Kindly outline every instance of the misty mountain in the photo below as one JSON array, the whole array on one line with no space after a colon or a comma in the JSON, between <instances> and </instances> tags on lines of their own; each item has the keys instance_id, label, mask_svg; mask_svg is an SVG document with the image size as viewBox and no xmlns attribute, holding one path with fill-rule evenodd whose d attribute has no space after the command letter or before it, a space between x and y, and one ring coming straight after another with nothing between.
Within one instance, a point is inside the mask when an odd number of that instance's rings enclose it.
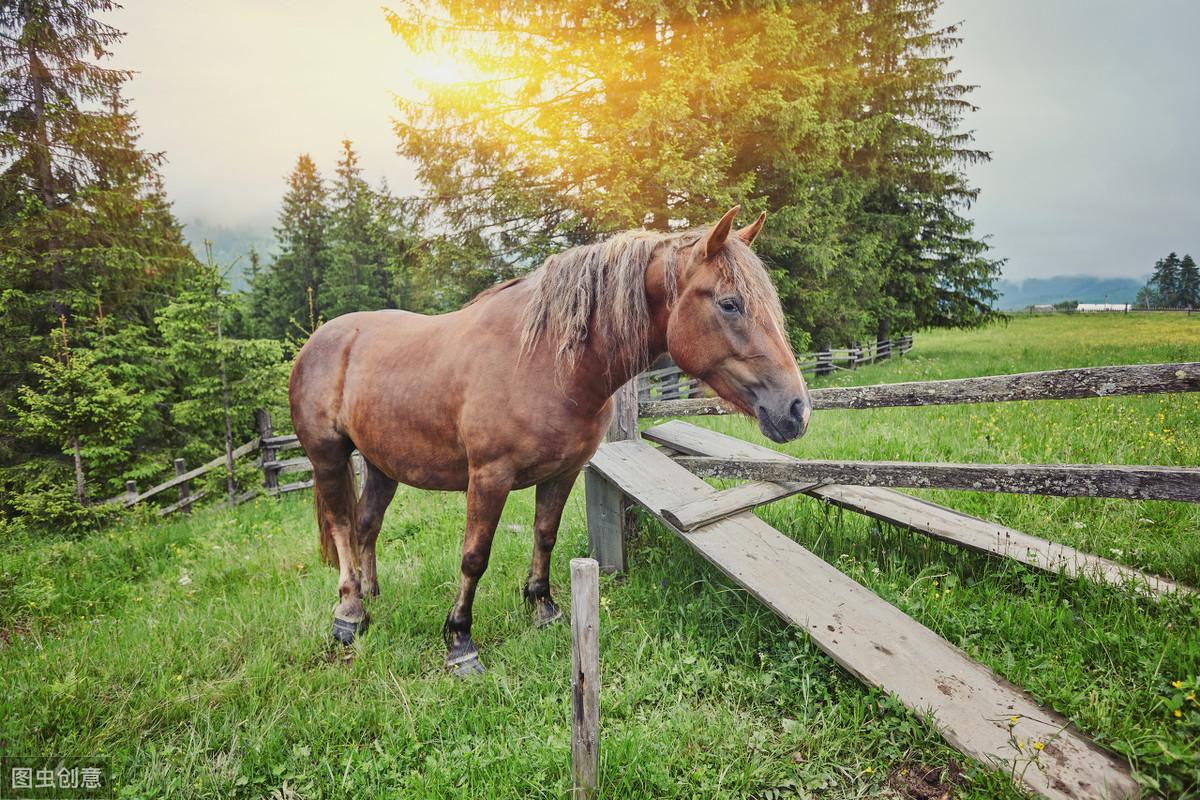
<instances>
[{"instance_id":1,"label":"misty mountain","mask_svg":"<svg viewBox=\"0 0 1200 800\"><path fill-rule=\"evenodd\" d=\"M1088 303L1132 303L1145 281L1131 278L1108 278L1086 275L1069 275L1044 278L1031 278L1018 282L1001 279L994 285L1000 296L994 305L1001 310L1018 310L1034 304L1051 304L1064 301L1076 301Z\"/></svg>"},{"instance_id":2,"label":"misty mountain","mask_svg":"<svg viewBox=\"0 0 1200 800\"><path fill-rule=\"evenodd\" d=\"M193 219L184 222L184 235L199 260L203 261L206 257L204 244L206 240L211 242L214 262L220 266L233 290L239 291L247 288L247 275L249 271L249 252L253 249L257 251L261 259L267 263L275 253L275 240L272 228L268 225L256 226L252 225L228 226L216 225L201 219Z\"/></svg>"}]
</instances>

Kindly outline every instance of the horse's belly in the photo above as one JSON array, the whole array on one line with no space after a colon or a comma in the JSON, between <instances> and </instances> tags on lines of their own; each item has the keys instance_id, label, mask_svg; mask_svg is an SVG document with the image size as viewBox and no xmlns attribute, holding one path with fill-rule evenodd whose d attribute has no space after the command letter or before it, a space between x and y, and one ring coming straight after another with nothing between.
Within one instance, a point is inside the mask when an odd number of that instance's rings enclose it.
<instances>
[{"instance_id":1,"label":"horse's belly","mask_svg":"<svg viewBox=\"0 0 1200 800\"><path fill-rule=\"evenodd\" d=\"M409 440L405 445L379 448L377 452L369 448L363 454L365 458L394 480L416 488L434 490L461 491L467 488L469 469L465 452L427 442Z\"/></svg>"}]
</instances>

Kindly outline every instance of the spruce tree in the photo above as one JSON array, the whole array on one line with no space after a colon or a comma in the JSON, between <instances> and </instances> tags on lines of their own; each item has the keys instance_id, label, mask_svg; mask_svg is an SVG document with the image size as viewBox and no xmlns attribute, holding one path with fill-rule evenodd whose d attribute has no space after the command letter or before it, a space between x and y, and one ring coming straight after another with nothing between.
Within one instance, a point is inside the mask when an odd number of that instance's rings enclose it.
<instances>
[{"instance_id":1,"label":"spruce tree","mask_svg":"<svg viewBox=\"0 0 1200 800\"><path fill-rule=\"evenodd\" d=\"M44 356L30 367L36 379L18 389L18 401L12 410L27 434L53 442L72 459L76 502L80 508L88 504L87 465L94 456L122 456L131 446L139 427L142 409L138 393L114 384L111 375L93 351L73 350L68 337L67 321L63 316L60 329L52 336L55 352L54 356ZM41 487L17 486L10 500L13 509L41 522L78 527L87 523L89 516L79 509L56 506L56 491L45 492Z\"/></svg>"},{"instance_id":2,"label":"spruce tree","mask_svg":"<svg viewBox=\"0 0 1200 800\"><path fill-rule=\"evenodd\" d=\"M390 195L384 183L379 190L372 189L365 180L351 141L344 140L331 195L329 230L329 264L321 291L323 310L330 318L353 311L405 306L409 251L411 247L401 205Z\"/></svg>"},{"instance_id":3,"label":"spruce tree","mask_svg":"<svg viewBox=\"0 0 1200 800\"><path fill-rule=\"evenodd\" d=\"M1180 262L1177 276L1178 290L1178 303L1180 307L1196 309L1200 307L1200 272L1194 259L1190 254L1185 254Z\"/></svg>"},{"instance_id":4,"label":"spruce tree","mask_svg":"<svg viewBox=\"0 0 1200 800\"><path fill-rule=\"evenodd\" d=\"M1176 252L1171 252L1167 257L1156 262L1150 283L1153 287L1159 307L1173 308L1179 306L1180 296L1180 260Z\"/></svg>"},{"instance_id":5,"label":"spruce tree","mask_svg":"<svg viewBox=\"0 0 1200 800\"><path fill-rule=\"evenodd\" d=\"M59 441L49 437L47 426L22 424L16 414L18 386L37 393L45 382L45 358L57 359L52 333L66 320L72 333L72 363L90 363L120 392L142 404L139 442L121 454L114 450L92 454L88 483L105 492L119 484L123 470L146 468L153 449L167 445L159 403L165 402L165 377L153 352L158 340L151 321L195 263L167 202L157 170L163 156L141 150L136 122L121 94L130 72L105 66L111 46L124 34L93 17L112 8L108 0L24 0L0 5L0 283L4 288L0 329L0 495L23 496L65 469ZM0 513L11 514L12 508L0 503Z\"/></svg>"},{"instance_id":6,"label":"spruce tree","mask_svg":"<svg viewBox=\"0 0 1200 800\"><path fill-rule=\"evenodd\" d=\"M287 180L288 190L284 196L275 235L281 252L267 267L256 275L252 284L254 331L257 335L282 339L286 336L307 335L325 316L321 288L329 263L329 227L330 215L328 191L317 167L309 155L302 153Z\"/></svg>"},{"instance_id":7,"label":"spruce tree","mask_svg":"<svg viewBox=\"0 0 1200 800\"><path fill-rule=\"evenodd\" d=\"M494 280L536 265L548 252L624 227L684 228L709 223L734 202L772 214L759 247L774 265L785 309L794 326L836 340L873 332L884 321L900 329L925 324L974 324L989 317L990 285L999 269L961 211L976 195L962 173L963 165L985 157L958 126L971 105L947 55L956 35L931 25L937 0L771 4L738 2L718 8L681 2L611 6L560 0L548 4L507 6L456 1L436 4L417 2L390 18L394 29L414 51L445 50L483 72L480 79L431 91L426 99L401 101L400 150L414 160L426 188L425 204L453 234L430 249L449 269L475 258L462 283Z\"/></svg>"},{"instance_id":8,"label":"spruce tree","mask_svg":"<svg viewBox=\"0 0 1200 800\"><path fill-rule=\"evenodd\" d=\"M255 409L282 406L286 385L287 365L283 358L282 344L279 340L237 338L229 334L228 321L235 312L237 300L228 290L218 269L211 263L196 270L185 289L168 305L158 313L156 321L165 339L164 360L177 383L186 389L171 407L171 419L186 436L189 456L204 461L224 446L227 452L252 433ZM234 485L230 476L225 489L232 495Z\"/></svg>"}]
</instances>

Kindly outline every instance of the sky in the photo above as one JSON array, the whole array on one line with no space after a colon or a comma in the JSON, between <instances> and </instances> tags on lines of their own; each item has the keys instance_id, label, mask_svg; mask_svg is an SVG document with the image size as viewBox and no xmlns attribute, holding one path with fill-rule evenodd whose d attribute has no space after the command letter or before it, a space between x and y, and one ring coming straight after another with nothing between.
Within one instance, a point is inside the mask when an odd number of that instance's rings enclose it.
<instances>
[{"instance_id":1,"label":"sky","mask_svg":"<svg viewBox=\"0 0 1200 800\"><path fill-rule=\"evenodd\" d=\"M978 86L971 99L980 108L963 122L994 160L968 170L982 197L969 211L979 233L989 235L995 256L1007 259L1003 276L1011 280L1067 274L1141 278L1170 250L1200 252L1200 84L1193 40L1200 29L1200 2L1186 0L945 0L938 19L943 23L962 22L963 43L954 55L964 81ZM343 137L353 139L370 178L385 177L398 194L417 192L413 166L395 153L392 94L411 92L413 73L435 76L453 65L414 61L387 25L378 0L128 0L106 19L129 35L115 49L114 65L139 71L126 92L141 124L146 149L166 151L165 183L181 220L265 230L274 222L286 177L299 153L306 152L330 175Z\"/></svg>"}]
</instances>

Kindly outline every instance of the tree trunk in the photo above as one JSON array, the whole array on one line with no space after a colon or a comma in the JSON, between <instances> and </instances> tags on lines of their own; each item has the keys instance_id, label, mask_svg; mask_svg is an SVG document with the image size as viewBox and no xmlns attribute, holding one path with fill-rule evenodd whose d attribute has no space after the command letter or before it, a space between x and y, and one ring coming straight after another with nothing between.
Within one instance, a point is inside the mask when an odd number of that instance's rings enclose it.
<instances>
[{"instance_id":1,"label":"tree trunk","mask_svg":"<svg viewBox=\"0 0 1200 800\"><path fill-rule=\"evenodd\" d=\"M81 506L86 506L87 502L86 487L82 461L80 437L76 435L72 437L72 441L77 499Z\"/></svg>"},{"instance_id":2,"label":"tree trunk","mask_svg":"<svg viewBox=\"0 0 1200 800\"><path fill-rule=\"evenodd\" d=\"M47 211L51 211L58 205L54 187L51 159L45 112L45 83L48 73L38 57L35 48L30 44L28 51L34 114L34 145L31 153L40 196ZM67 312L63 297L65 290L65 278L63 264L56 254L57 246L52 233L47 241L46 254L50 264L52 298L51 309L55 317L65 317Z\"/></svg>"}]
</instances>

